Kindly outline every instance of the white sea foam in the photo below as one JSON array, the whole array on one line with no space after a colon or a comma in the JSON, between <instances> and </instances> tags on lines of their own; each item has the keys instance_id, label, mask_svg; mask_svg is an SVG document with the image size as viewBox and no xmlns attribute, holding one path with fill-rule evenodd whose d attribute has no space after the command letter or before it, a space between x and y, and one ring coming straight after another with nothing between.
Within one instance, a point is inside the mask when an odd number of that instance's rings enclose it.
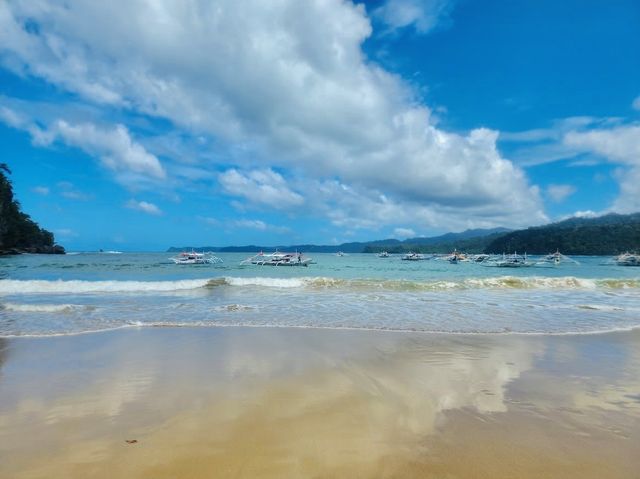
<instances>
[{"instance_id":1,"label":"white sea foam","mask_svg":"<svg viewBox=\"0 0 640 479\"><path fill-rule=\"evenodd\" d=\"M41 313L68 313L79 310L86 309L95 309L95 308L87 306L71 304L30 304L8 303L0 304L0 308L7 311L18 312Z\"/></svg>"},{"instance_id":2,"label":"white sea foam","mask_svg":"<svg viewBox=\"0 0 640 479\"><path fill-rule=\"evenodd\" d=\"M233 286L257 286L281 288L299 288L309 283L310 278L281 278L259 277L246 278L242 277L227 277L225 280L226 284Z\"/></svg>"},{"instance_id":3,"label":"white sea foam","mask_svg":"<svg viewBox=\"0 0 640 479\"><path fill-rule=\"evenodd\" d=\"M224 286L243 287L296 288L363 290L414 291L437 291L479 289L577 289L581 290L616 289L640 289L640 279L594 279L571 277L529 277L501 276L485 278L470 278L458 280L419 281L403 280L356 279L343 279L324 277L276 278L272 277L222 277L210 279L196 279L169 281L109 281L55 280L0 280L0 294L111 293L119 293L172 292Z\"/></svg>"},{"instance_id":4,"label":"white sea foam","mask_svg":"<svg viewBox=\"0 0 640 479\"><path fill-rule=\"evenodd\" d=\"M195 280L163 281L88 281L74 280L68 281L58 280L54 281L42 280L0 280L0 294L59 293L83 293L106 292L115 293L142 292L166 292L195 289L205 287L209 283L209 279L199 279Z\"/></svg>"}]
</instances>

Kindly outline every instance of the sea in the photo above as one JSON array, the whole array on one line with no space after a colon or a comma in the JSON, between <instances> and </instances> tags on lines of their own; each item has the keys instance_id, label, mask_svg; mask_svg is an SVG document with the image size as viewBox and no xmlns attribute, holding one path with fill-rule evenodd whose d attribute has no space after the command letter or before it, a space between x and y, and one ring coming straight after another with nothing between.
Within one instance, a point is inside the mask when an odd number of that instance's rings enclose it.
<instances>
[{"instance_id":1,"label":"sea","mask_svg":"<svg viewBox=\"0 0 640 479\"><path fill-rule=\"evenodd\" d=\"M249 253L219 253L223 263L207 265L176 265L170 259L171 253L73 253L65 255L23 255L0 258L0 337L69 335L125 328L184 327L212 328L237 326L271 328L283 327L409 331L420 333L501 334L587 334L640 328L640 268L617 266L611 257L573 257L578 263L541 264L523 268L497 268L475 263L451 264L443 260L402 261L399 256L381 258L373 254L309 254L314 263L306 267L261 266L241 264Z\"/></svg>"}]
</instances>

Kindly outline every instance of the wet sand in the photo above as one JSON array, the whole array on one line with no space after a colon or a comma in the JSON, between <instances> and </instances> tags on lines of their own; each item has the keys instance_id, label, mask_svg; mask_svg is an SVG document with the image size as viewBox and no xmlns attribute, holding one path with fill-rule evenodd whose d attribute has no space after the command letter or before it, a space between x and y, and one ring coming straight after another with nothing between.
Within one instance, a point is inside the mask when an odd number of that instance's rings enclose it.
<instances>
[{"instance_id":1,"label":"wet sand","mask_svg":"<svg viewBox=\"0 0 640 479\"><path fill-rule=\"evenodd\" d=\"M555 478L640 478L640 331L578 336L446 335L352 331L251 328L149 328L62 337L0 339L0 478L211 478L216 477L277 478L284 477Z\"/></svg>"}]
</instances>

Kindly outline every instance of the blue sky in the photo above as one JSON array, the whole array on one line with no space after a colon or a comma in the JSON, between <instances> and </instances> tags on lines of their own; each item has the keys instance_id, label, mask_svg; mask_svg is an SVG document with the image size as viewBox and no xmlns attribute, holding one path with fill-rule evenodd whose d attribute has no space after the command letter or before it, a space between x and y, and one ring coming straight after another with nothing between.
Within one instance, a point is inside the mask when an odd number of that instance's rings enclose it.
<instances>
[{"instance_id":1,"label":"blue sky","mask_svg":"<svg viewBox=\"0 0 640 479\"><path fill-rule=\"evenodd\" d=\"M640 4L635 1L579 1L381 0L355 4L348 1L199 1L55 2L18 0L0 3L0 158L12 168L14 186L24 209L69 249L161 250L172 245L331 243L397 237L427 236L478 227L523 227L571 216L640 211Z\"/></svg>"}]
</instances>

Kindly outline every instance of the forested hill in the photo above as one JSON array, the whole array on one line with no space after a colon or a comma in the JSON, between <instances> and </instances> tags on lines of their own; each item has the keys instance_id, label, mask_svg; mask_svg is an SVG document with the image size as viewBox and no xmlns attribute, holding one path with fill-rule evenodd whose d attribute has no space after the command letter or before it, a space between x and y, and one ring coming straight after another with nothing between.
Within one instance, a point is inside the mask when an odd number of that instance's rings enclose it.
<instances>
[{"instance_id":1,"label":"forested hill","mask_svg":"<svg viewBox=\"0 0 640 479\"><path fill-rule=\"evenodd\" d=\"M493 239L485 248L485 252L491 253L516 252L535 254L546 254L558 250L565 254L582 255L614 255L629 251L640 251L640 212L628 215L612 214L594 218L571 218L557 223L510 232Z\"/></svg>"},{"instance_id":2,"label":"forested hill","mask_svg":"<svg viewBox=\"0 0 640 479\"><path fill-rule=\"evenodd\" d=\"M53 253L60 254L64 253L64 248L54 244L54 237L52 233L41 228L26 214L21 211L20 204L14 197L12 185L8 177L10 171L6 164L0 162L0 255L16 254L24 252L37 253Z\"/></svg>"}]
</instances>

